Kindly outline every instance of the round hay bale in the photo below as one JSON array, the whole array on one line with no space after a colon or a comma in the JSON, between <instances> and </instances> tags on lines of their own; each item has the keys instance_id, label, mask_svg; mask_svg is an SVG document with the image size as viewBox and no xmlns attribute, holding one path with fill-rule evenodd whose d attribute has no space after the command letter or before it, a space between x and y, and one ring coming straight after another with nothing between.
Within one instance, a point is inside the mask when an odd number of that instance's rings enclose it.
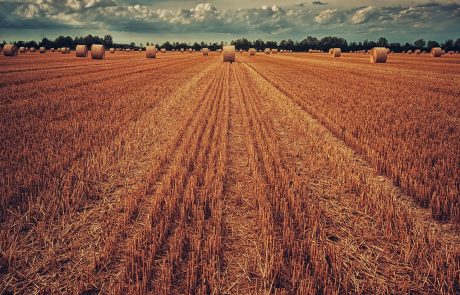
<instances>
[{"instance_id":1,"label":"round hay bale","mask_svg":"<svg viewBox=\"0 0 460 295\"><path fill-rule=\"evenodd\" d=\"M26 48L24 47L20 47L19 49L19 53L26 53Z\"/></svg>"},{"instance_id":2,"label":"round hay bale","mask_svg":"<svg viewBox=\"0 0 460 295\"><path fill-rule=\"evenodd\" d=\"M30 50L30 52L34 53L36 50L34 47L31 47Z\"/></svg>"},{"instance_id":3,"label":"round hay bale","mask_svg":"<svg viewBox=\"0 0 460 295\"><path fill-rule=\"evenodd\" d=\"M68 53L68 49L66 47L62 47L60 50L61 54L67 54Z\"/></svg>"},{"instance_id":4,"label":"round hay bale","mask_svg":"<svg viewBox=\"0 0 460 295\"><path fill-rule=\"evenodd\" d=\"M40 53L42 54L46 53L46 48L44 47L40 47L39 50Z\"/></svg>"},{"instance_id":5,"label":"round hay bale","mask_svg":"<svg viewBox=\"0 0 460 295\"><path fill-rule=\"evenodd\" d=\"M87 57L88 55L88 49L86 45L77 45L76 48L76 57Z\"/></svg>"},{"instance_id":6,"label":"round hay bale","mask_svg":"<svg viewBox=\"0 0 460 295\"><path fill-rule=\"evenodd\" d=\"M332 51L331 55L335 58L336 57L340 57L341 55L341 48L333 48Z\"/></svg>"},{"instance_id":7,"label":"round hay bale","mask_svg":"<svg viewBox=\"0 0 460 295\"><path fill-rule=\"evenodd\" d=\"M55 52L55 49L53 48L50 49L51 52Z\"/></svg>"},{"instance_id":8,"label":"round hay bale","mask_svg":"<svg viewBox=\"0 0 460 295\"><path fill-rule=\"evenodd\" d=\"M156 51L156 46L147 46L146 49L146 57L149 58L156 58L156 54L157 50Z\"/></svg>"},{"instance_id":9,"label":"round hay bale","mask_svg":"<svg viewBox=\"0 0 460 295\"><path fill-rule=\"evenodd\" d=\"M111 53L115 53L115 48L110 48L109 51Z\"/></svg>"},{"instance_id":10,"label":"round hay bale","mask_svg":"<svg viewBox=\"0 0 460 295\"><path fill-rule=\"evenodd\" d=\"M386 48L380 47L375 47L369 51L370 57L370 62L373 63L386 63L387 59L387 52Z\"/></svg>"},{"instance_id":11,"label":"round hay bale","mask_svg":"<svg viewBox=\"0 0 460 295\"><path fill-rule=\"evenodd\" d=\"M273 49L271 50L272 54L277 54L278 53L278 49Z\"/></svg>"},{"instance_id":12,"label":"round hay bale","mask_svg":"<svg viewBox=\"0 0 460 295\"><path fill-rule=\"evenodd\" d=\"M223 47L223 60L224 62L228 62L232 63L235 62L236 58L235 50L235 46L233 45L228 45Z\"/></svg>"},{"instance_id":13,"label":"round hay bale","mask_svg":"<svg viewBox=\"0 0 460 295\"><path fill-rule=\"evenodd\" d=\"M5 44L3 48L3 55L6 56L17 56L18 54L18 49L15 45L11 44Z\"/></svg>"},{"instance_id":14,"label":"round hay bale","mask_svg":"<svg viewBox=\"0 0 460 295\"><path fill-rule=\"evenodd\" d=\"M93 44L91 48L91 55L92 59L101 59L101 60L105 58L105 49L104 45L97 44Z\"/></svg>"},{"instance_id":15,"label":"round hay bale","mask_svg":"<svg viewBox=\"0 0 460 295\"><path fill-rule=\"evenodd\" d=\"M165 48L161 48L160 52L161 50L161 53L166 53L166 49Z\"/></svg>"},{"instance_id":16,"label":"round hay bale","mask_svg":"<svg viewBox=\"0 0 460 295\"><path fill-rule=\"evenodd\" d=\"M420 55L421 54L421 50L418 49L413 52L417 55Z\"/></svg>"},{"instance_id":17,"label":"round hay bale","mask_svg":"<svg viewBox=\"0 0 460 295\"><path fill-rule=\"evenodd\" d=\"M332 55L334 50L334 48L330 48L329 50L329 54Z\"/></svg>"},{"instance_id":18,"label":"round hay bale","mask_svg":"<svg viewBox=\"0 0 460 295\"><path fill-rule=\"evenodd\" d=\"M413 53L412 50L408 50L407 53L408 54L412 54Z\"/></svg>"},{"instance_id":19,"label":"round hay bale","mask_svg":"<svg viewBox=\"0 0 460 295\"><path fill-rule=\"evenodd\" d=\"M264 53L268 55L271 53L271 49L269 48L265 48Z\"/></svg>"},{"instance_id":20,"label":"round hay bale","mask_svg":"<svg viewBox=\"0 0 460 295\"><path fill-rule=\"evenodd\" d=\"M203 48L202 51L203 56L208 56L209 54L209 49L207 48Z\"/></svg>"},{"instance_id":21,"label":"round hay bale","mask_svg":"<svg viewBox=\"0 0 460 295\"><path fill-rule=\"evenodd\" d=\"M31 49L29 47L25 47L25 49L27 52Z\"/></svg>"},{"instance_id":22,"label":"round hay bale","mask_svg":"<svg viewBox=\"0 0 460 295\"><path fill-rule=\"evenodd\" d=\"M256 54L256 49L252 48L250 48L249 51L249 56L255 56Z\"/></svg>"},{"instance_id":23,"label":"round hay bale","mask_svg":"<svg viewBox=\"0 0 460 295\"><path fill-rule=\"evenodd\" d=\"M436 48L432 48L431 51L431 56L434 57L441 57L442 55L442 49L439 47L434 47Z\"/></svg>"},{"instance_id":24,"label":"round hay bale","mask_svg":"<svg viewBox=\"0 0 460 295\"><path fill-rule=\"evenodd\" d=\"M193 51L192 48L189 48L188 51L190 53L194 52Z\"/></svg>"}]
</instances>

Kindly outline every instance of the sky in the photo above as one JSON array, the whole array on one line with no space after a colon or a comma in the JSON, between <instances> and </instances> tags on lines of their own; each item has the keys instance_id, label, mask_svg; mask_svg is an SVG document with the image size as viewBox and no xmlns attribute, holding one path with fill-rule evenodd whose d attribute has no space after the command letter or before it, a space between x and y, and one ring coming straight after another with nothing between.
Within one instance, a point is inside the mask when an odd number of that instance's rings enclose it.
<instances>
[{"instance_id":1,"label":"sky","mask_svg":"<svg viewBox=\"0 0 460 295\"><path fill-rule=\"evenodd\" d=\"M434 0L428 1L402 0L398 1L388 0L319 0L313 1L291 0L280 1L260 0L240 0L228 1L216 0L212 2L189 0L0 0L0 40L12 41L23 40L40 40L45 36L52 39L60 35L81 36L89 34L102 36L106 34L112 35L115 42L122 43L137 42L153 42L159 44L167 40L185 42L203 41L208 42L228 41L243 37L253 40L259 38L278 41L285 39L301 40L310 35L320 38L326 36L341 36L349 41L376 40L382 35L392 42L412 42L420 38L439 41L460 38L460 0Z\"/></svg>"}]
</instances>

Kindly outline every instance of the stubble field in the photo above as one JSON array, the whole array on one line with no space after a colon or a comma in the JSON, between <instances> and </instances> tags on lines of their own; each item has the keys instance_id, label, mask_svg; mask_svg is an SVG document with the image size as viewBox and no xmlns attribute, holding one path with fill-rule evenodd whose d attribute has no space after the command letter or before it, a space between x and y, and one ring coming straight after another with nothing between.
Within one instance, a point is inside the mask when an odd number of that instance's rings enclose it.
<instances>
[{"instance_id":1,"label":"stubble field","mask_svg":"<svg viewBox=\"0 0 460 295\"><path fill-rule=\"evenodd\" d=\"M221 55L214 52L205 58L198 53L158 53L155 60L147 60L144 53L116 52L99 61L56 53L27 53L14 58L0 57L0 294L331 294L364 293L460 294L460 55L438 57L392 54L386 64L370 64L366 54L345 54L335 59L326 54L237 54L237 63L223 63Z\"/></svg>"}]
</instances>

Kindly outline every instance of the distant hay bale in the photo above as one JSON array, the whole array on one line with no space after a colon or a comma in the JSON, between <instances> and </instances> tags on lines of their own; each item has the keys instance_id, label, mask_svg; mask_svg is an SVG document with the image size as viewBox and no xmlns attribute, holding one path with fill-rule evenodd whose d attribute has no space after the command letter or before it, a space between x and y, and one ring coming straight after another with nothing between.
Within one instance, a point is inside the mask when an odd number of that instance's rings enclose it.
<instances>
[{"instance_id":1,"label":"distant hay bale","mask_svg":"<svg viewBox=\"0 0 460 295\"><path fill-rule=\"evenodd\" d=\"M18 54L18 49L15 45L11 44L5 44L3 48L3 55L6 56L10 57L13 56L17 56Z\"/></svg>"},{"instance_id":2,"label":"distant hay bale","mask_svg":"<svg viewBox=\"0 0 460 295\"><path fill-rule=\"evenodd\" d=\"M256 54L256 49L254 48L250 48L249 51L249 56L255 56Z\"/></svg>"},{"instance_id":3,"label":"distant hay bale","mask_svg":"<svg viewBox=\"0 0 460 295\"><path fill-rule=\"evenodd\" d=\"M58 47L57 52L61 52L61 48L59 48Z\"/></svg>"},{"instance_id":4,"label":"distant hay bale","mask_svg":"<svg viewBox=\"0 0 460 295\"><path fill-rule=\"evenodd\" d=\"M88 49L86 45L77 45L76 48L76 57L87 57L88 55Z\"/></svg>"},{"instance_id":5,"label":"distant hay bale","mask_svg":"<svg viewBox=\"0 0 460 295\"><path fill-rule=\"evenodd\" d=\"M46 53L46 48L45 47L41 47L40 46L39 51L41 54Z\"/></svg>"},{"instance_id":6,"label":"distant hay bale","mask_svg":"<svg viewBox=\"0 0 460 295\"><path fill-rule=\"evenodd\" d=\"M224 62L228 62L232 63L235 62L236 58L235 50L235 46L233 45L228 45L223 47L223 60Z\"/></svg>"},{"instance_id":7,"label":"distant hay bale","mask_svg":"<svg viewBox=\"0 0 460 295\"><path fill-rule=\"evenodd\" d=\"M101 59L101 60L105 58L105 49L104 45L97 44L93 44L91 48L91 55L92 59Z\"/></svg>"},{"instance_id":8,"label":"distant hay bale","mask_svg":"<svg viewBox=\"0 0 460 295\"><path fill-rule=\"evenodd\" d=\"M408 54L412 54L413 53L412 50L408 50L407 53Z\"/></svg>"},{"instance_id":9,"label":"distant hay bale","mask_svg":"<svg viewBox=\"0 0 460 295\"><path fill-rule=\"evenodd\" d=\"M373 63L386 63L387 59L387 52L386 48L382 47L374 47L373 49L369 51L370 57L370 62Z\"/></svg>"},{"instance_id":10,"label":"distant hay bale","mask_svg":"<svg viewBox=\"0 0 460 295\"><path fill-rule=\"evenodd\" d=\"M115 53L115 48L110 48L109 51L111 53Z\"/></svg>"},{"instance_id":11,"label":"distant hay bale","mask_svg":"<svg viewBox=\"0 0 460 295\"><path fill-rule=\"evenodd\" d=\"M434 47L436 48L432 48L431 51L431 56L434 57L441 57L442 55L442 49L439 47Z\"/></svg>"},{"instance_id":12,"label":"distant hay bale","mask_svg":"<svg viewBox=\"0 0 460 295\"><path fill-rule=\"evenodd\" d=\"M146 49L146 57L149 58L156 58L156 54L157 50L156 51L156 46L147 46Z\"/></svg>"},{"instance_id":13,"label":"distant hay bale","mask_svg":"<svg viewBox=\"0 0 460 295\"><path fill-rule=\"evenodd\" d=\"M329 54L332 55L334 50L334 48L330 48L329 50Z\"/></svg>"},{"instance_id":14,"label":"distant hay bale","mask_svg":"<svg viewBox=\"0 0 460 295\"><path fill-rule=\"evenodd\" d=\"M204 56L208 56L209 54L209 49L207 48L203 48L202 51L202 55Z\"/></svg>"},{"instance_id":15,"label":"distant hay bale","mask_svg":"<svg viewBox=\"0 0 460 295\"><path fill-rule=\"evenodd\" d=\"M340 57L341 55L341 48L332 48L332 54L331 52L332 57Z\"/></svg>"},{"instance_id":16,"label":"distant hay bale","mask_svg":"<svg viewBox=\"0 0 460 295\"><path fill-rule=\"evenodd\" d=\"M26 52L26 48L24 47L20 47L19 49L19 53L25 53Z\"/></svg>"},{"instance_id":17,"label":"distant hay bale","mask_svg":"<svg viewBox=\"0 0 460 295\"><path fill-rule=\"evenodd\" d=\"M30 50L30 52L34 53L36 50L34 47L31 47Z\"/></svg>"},{"instance_id":18,"label":"distant hay bale","mask_svg":"<svg viewBox=\"0 0 460 295\"><path fill-rule=\"evenodd\" d=\"M161 48L160 52L161 50L161 53L166 53L166 49L165 48Z\"/></svg>"},{"instance_id":19,"label":"distant hay bale","mask_svg":"<svg viewBox=\"0 0 460 295\"><path fill-rule=\"evenodd\" d=\"M51 52L55 52L55 49L53 48L50 49Z\"/></svg>"},{"instance_id":20,"label":"distant hay bale","mask_svg":"<svg viewBox=\"0 0 460 295\"><path fill-rule=\"evenodd\" d=\"M61 54L68 54L69 53L69 49L65 47L62 47L60 50Z\"/></svg>"},{"instance_id":21,"label":"distant hay bale","mask_svg":"<svg viewBox=\"0 0 460 295\"><path fill-rule=\"evenodd\" d=\"M265 48L264 53L266 54L270 54L271 53L271 49L269 48Z\"/></svg>"},{"instance_id":22,"label":"distant hay bale","mask_svg":"<svg viewBox=\"0 0 460 295\"><path fill-rule=\"evenodd\" d=\"M144 50L141 48L139 48L138 51L141 52Z\"/></svg>"},{"instance_id":23,"label":"distant hay bale","mask_svg":"<svg viewBox=\"0 0 460 295\"><path fill-rule=\"evenodd\" d=\"M455 52L451 51L448 51L448 54L453 54Z\"/></svg>"},{"instance_id":24,"label":"distant hay bale","mask_svg":"<svg viewBox=\"0 0 460 295\"><path fill-rule=\"evenodd\" d=\"M388 48L386 48L387 52L387 54L390 54L391 52L392 51Z\"/></svg>"},{"instance_id":25,"label":"distant hay bale","mask_svg":"<svg viewBox=\"0 0 460 295\"><path fill-rule=\"evenodd\" d=\"M421 50L418 49L413 52L417 55L420 55L421 54Z\"/></svg>"},{"instance_id":26,"label":"distant hay bale","mask_svg":"<svg viewBox=\"0 0 460 295\"><path fill-rule=\"evenodd\" d=\"M278 53L278 49L273 49L271 50L272 54L277 54Z\"/></svg>"},{"instance_id":27,"label":"distant hay bale","mask_svg":"<svg viewBox=\"0 0 460 295\"><path fill-rule=\"evenodd\" d=\"M309 49L308 53L309 51L309 53L313 53L313 49Z\"/></svg>"}]
</instances>

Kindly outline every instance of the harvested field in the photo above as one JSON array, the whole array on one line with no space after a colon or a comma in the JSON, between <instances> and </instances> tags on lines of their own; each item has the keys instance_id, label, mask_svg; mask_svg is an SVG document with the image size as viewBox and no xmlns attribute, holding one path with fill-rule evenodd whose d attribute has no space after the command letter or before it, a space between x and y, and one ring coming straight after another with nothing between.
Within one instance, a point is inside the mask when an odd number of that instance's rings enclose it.
<instances>
[{"instance_id":1,"label":"harvested field","mask_svg":"<svg viewBox=\"0 0 460 295\"><path fill-rule=\"evenodd\" d=\"M460 56L443 56L390 54L386 63L370 64L368 55L342 52L340 58L332 59L328 53L297 53L282 55L236 53L236 62L224 63L220 53L210 51L206 58L200 51L185 55L167 52L149 61L140 53L119 51L99 60L54 52L20 54L14 57L0 57L0 294L354 294L458 294L460 290Z\"/></svg>"}]
</instances>

